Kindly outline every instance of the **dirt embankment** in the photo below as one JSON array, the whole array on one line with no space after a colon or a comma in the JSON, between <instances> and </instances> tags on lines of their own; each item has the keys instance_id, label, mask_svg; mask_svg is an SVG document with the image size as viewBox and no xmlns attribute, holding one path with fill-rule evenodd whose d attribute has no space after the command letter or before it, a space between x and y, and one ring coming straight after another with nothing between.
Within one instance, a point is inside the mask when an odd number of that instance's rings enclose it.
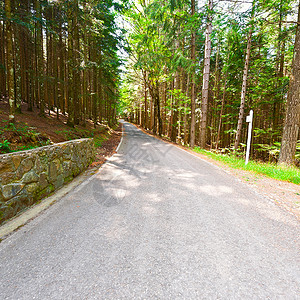
<instances>
[{"instance_id":1,"label":"dirt embankment","mask_svg":"<svg viewBox=\"0 0 300 300\"><path fill-rule=\"evenodd\" d=\"M56 112L50 111L50 114L47 110L45 117L39 116L39 109L34 106L33 111L28 111L28 105L24 103L21 105L22 114L16 114L16 120L13 125L9 123L9 106L7 102L2 100L0 103L0 154L15 151L19 151L38 147L80 138L94 138L96 149L97 147L97 156L96 161L91 165L99 166L105 161L107 157L113 154L121 138L122 130L121 125L111 128L105 124L98 124L94 129L94 124L90 121L82 122L74 128L67 126L67 116L60 113L58 118Z\"/></svg>"}]
</instances>

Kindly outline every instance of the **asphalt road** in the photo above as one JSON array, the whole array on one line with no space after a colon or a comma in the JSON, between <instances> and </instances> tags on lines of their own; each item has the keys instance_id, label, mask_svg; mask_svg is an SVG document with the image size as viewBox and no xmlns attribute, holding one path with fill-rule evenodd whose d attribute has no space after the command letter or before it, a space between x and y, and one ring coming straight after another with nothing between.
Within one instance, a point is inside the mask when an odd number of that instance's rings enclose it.
<instances>
[{"instance_id":1,"label":"asphalt road","mask_svg":"<svg viewBox=\"0 0 300 300\"><path fill-rule=\"evenodd\" d=\"M125 122L125 134L119 151L92 177L36 218L0 243L0 299L179 299L300 299L300 225L295 218L220 169L178 148L146 135L131 125Z\"/></svg>"}]
</instances>

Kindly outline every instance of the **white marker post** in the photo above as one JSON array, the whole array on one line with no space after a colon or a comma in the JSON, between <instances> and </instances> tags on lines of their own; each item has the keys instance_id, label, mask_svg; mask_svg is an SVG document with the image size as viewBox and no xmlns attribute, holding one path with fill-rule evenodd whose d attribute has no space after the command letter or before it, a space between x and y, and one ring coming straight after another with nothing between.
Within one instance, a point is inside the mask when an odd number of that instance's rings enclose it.
<instances>
[{"instance_id":1,"label":"white marker post","mask_svg":"<svg viewBox=\"0 0 300 300\"><path fill-rule=\"evenodd\" d=\"M246 166L249 160L249 158L251 143L251 135L252 131L253 115L253 110L250 110L250 114L246 117L246 122L248 122L249 123L248 128L248 137L247 141L246 156L245 164Z\"/></svg>"}]
</instances>

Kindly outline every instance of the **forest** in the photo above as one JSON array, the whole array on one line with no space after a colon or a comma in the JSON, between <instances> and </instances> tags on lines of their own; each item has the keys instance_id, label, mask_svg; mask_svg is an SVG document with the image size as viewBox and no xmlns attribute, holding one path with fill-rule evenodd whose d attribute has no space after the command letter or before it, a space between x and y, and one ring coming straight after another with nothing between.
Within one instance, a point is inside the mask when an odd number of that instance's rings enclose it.
<instances>
[{"instance_id":1,"label":"forest","mask_svg":"<svg viewBox=\"0 0 300 300\"><path fill-rule=\"evenodd\" d=\"M153 0L134 2L131 10L126 12L125 19L128 24L128 43L130 50L127 65L127 72L123 79L121 101L128 119L157 134L183 145L196 146L221 153L232 153L239 156L244 156L247 136L247 127L246 118L251 108L254 112L254 119L251 157L256 160L284 164L299 164L300 154L299 128L300 116L299 85L300 51L298 3L290 0L217 1Z\"/></svg>"},{"instance_id":2,"label":"forest","mask_svg":"<svg viewBox=\"0 0 300 300\"><path fill-rule=\"evenodd\" d=\"M36 0L0 0L0 97L4 100L9 99L10 110L9 117L11 123L21 112L22 101L28 104L28 110L38 106L41 117L54 111L59 119L60 114L67 115L67 123L72 127L91 119L96 126L97 122L106 122L110 124L116 123L120 60L117 53L121 41L122 29L118 28L115 20L118 13L122 11L124 5L118 4L111 0L105 1L86 1L76 0L72 1Z\"/></svg>"},{"instance_id":3,"label":"forest","mask_svg":"<svg viewBox=\"0 0 300 300\"><path fill-rule=\"evenodd\" d=\"M249 1L205 0L142 0L130 1L105 0L0 0L0 100L9 106L9 121L12 125L22 112L22 103L26 103L27 111L38 108L40 117L55 113L58 119L63 115L67 117L67 124L73 128L91 121L95 126L102 123L114 125L119 117L123 117L158 135L178 144L206 149L220 153L244 156L247 133L246 117L252 108L254 117L251 159L289 165L300 165L300 139L299 134L300 112L300 60L299 3L291 0L255 0Z\"/></svg>"}]
</instances>

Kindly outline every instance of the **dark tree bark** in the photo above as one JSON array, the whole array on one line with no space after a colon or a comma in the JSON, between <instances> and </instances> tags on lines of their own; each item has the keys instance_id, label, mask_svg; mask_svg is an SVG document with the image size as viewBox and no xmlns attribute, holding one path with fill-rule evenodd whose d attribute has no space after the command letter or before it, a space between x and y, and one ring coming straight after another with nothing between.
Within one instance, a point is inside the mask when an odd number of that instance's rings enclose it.
<instances>
[{"instance_id":1,"label":"dark tree bark","mask_svg":"<svg viewBox=\"0 0 300 300\"><path fill-rule=\"evenodd\" d=\"M281 147L279 159L279 164L293 165L294 164L297 141L299 132L300 118L300 30L299 26L300 22L300 2L299 0L298 9L298 22L296 32L295 42L294 47L294 54L292 68L292 75L291 75L288 93L286 111Z\"/></svg>"},{"instance_id":2,"label":"dark tree bark","mask_svg":"<svg viewBox=\"0 0 300 300\"><path fill-rule=\"evenodd\" d=\"M9 108L10 106L9 113L9 121L14 123L15 119L15 91L14 70L13 48L12 34L13 36L12 29L12 25L11 20L12 16L11 11L11 4L10 0L5 0L5 11L7 19L6 27L7 47L7 84L8 88Z\"/></svg>"}]
</instances>

